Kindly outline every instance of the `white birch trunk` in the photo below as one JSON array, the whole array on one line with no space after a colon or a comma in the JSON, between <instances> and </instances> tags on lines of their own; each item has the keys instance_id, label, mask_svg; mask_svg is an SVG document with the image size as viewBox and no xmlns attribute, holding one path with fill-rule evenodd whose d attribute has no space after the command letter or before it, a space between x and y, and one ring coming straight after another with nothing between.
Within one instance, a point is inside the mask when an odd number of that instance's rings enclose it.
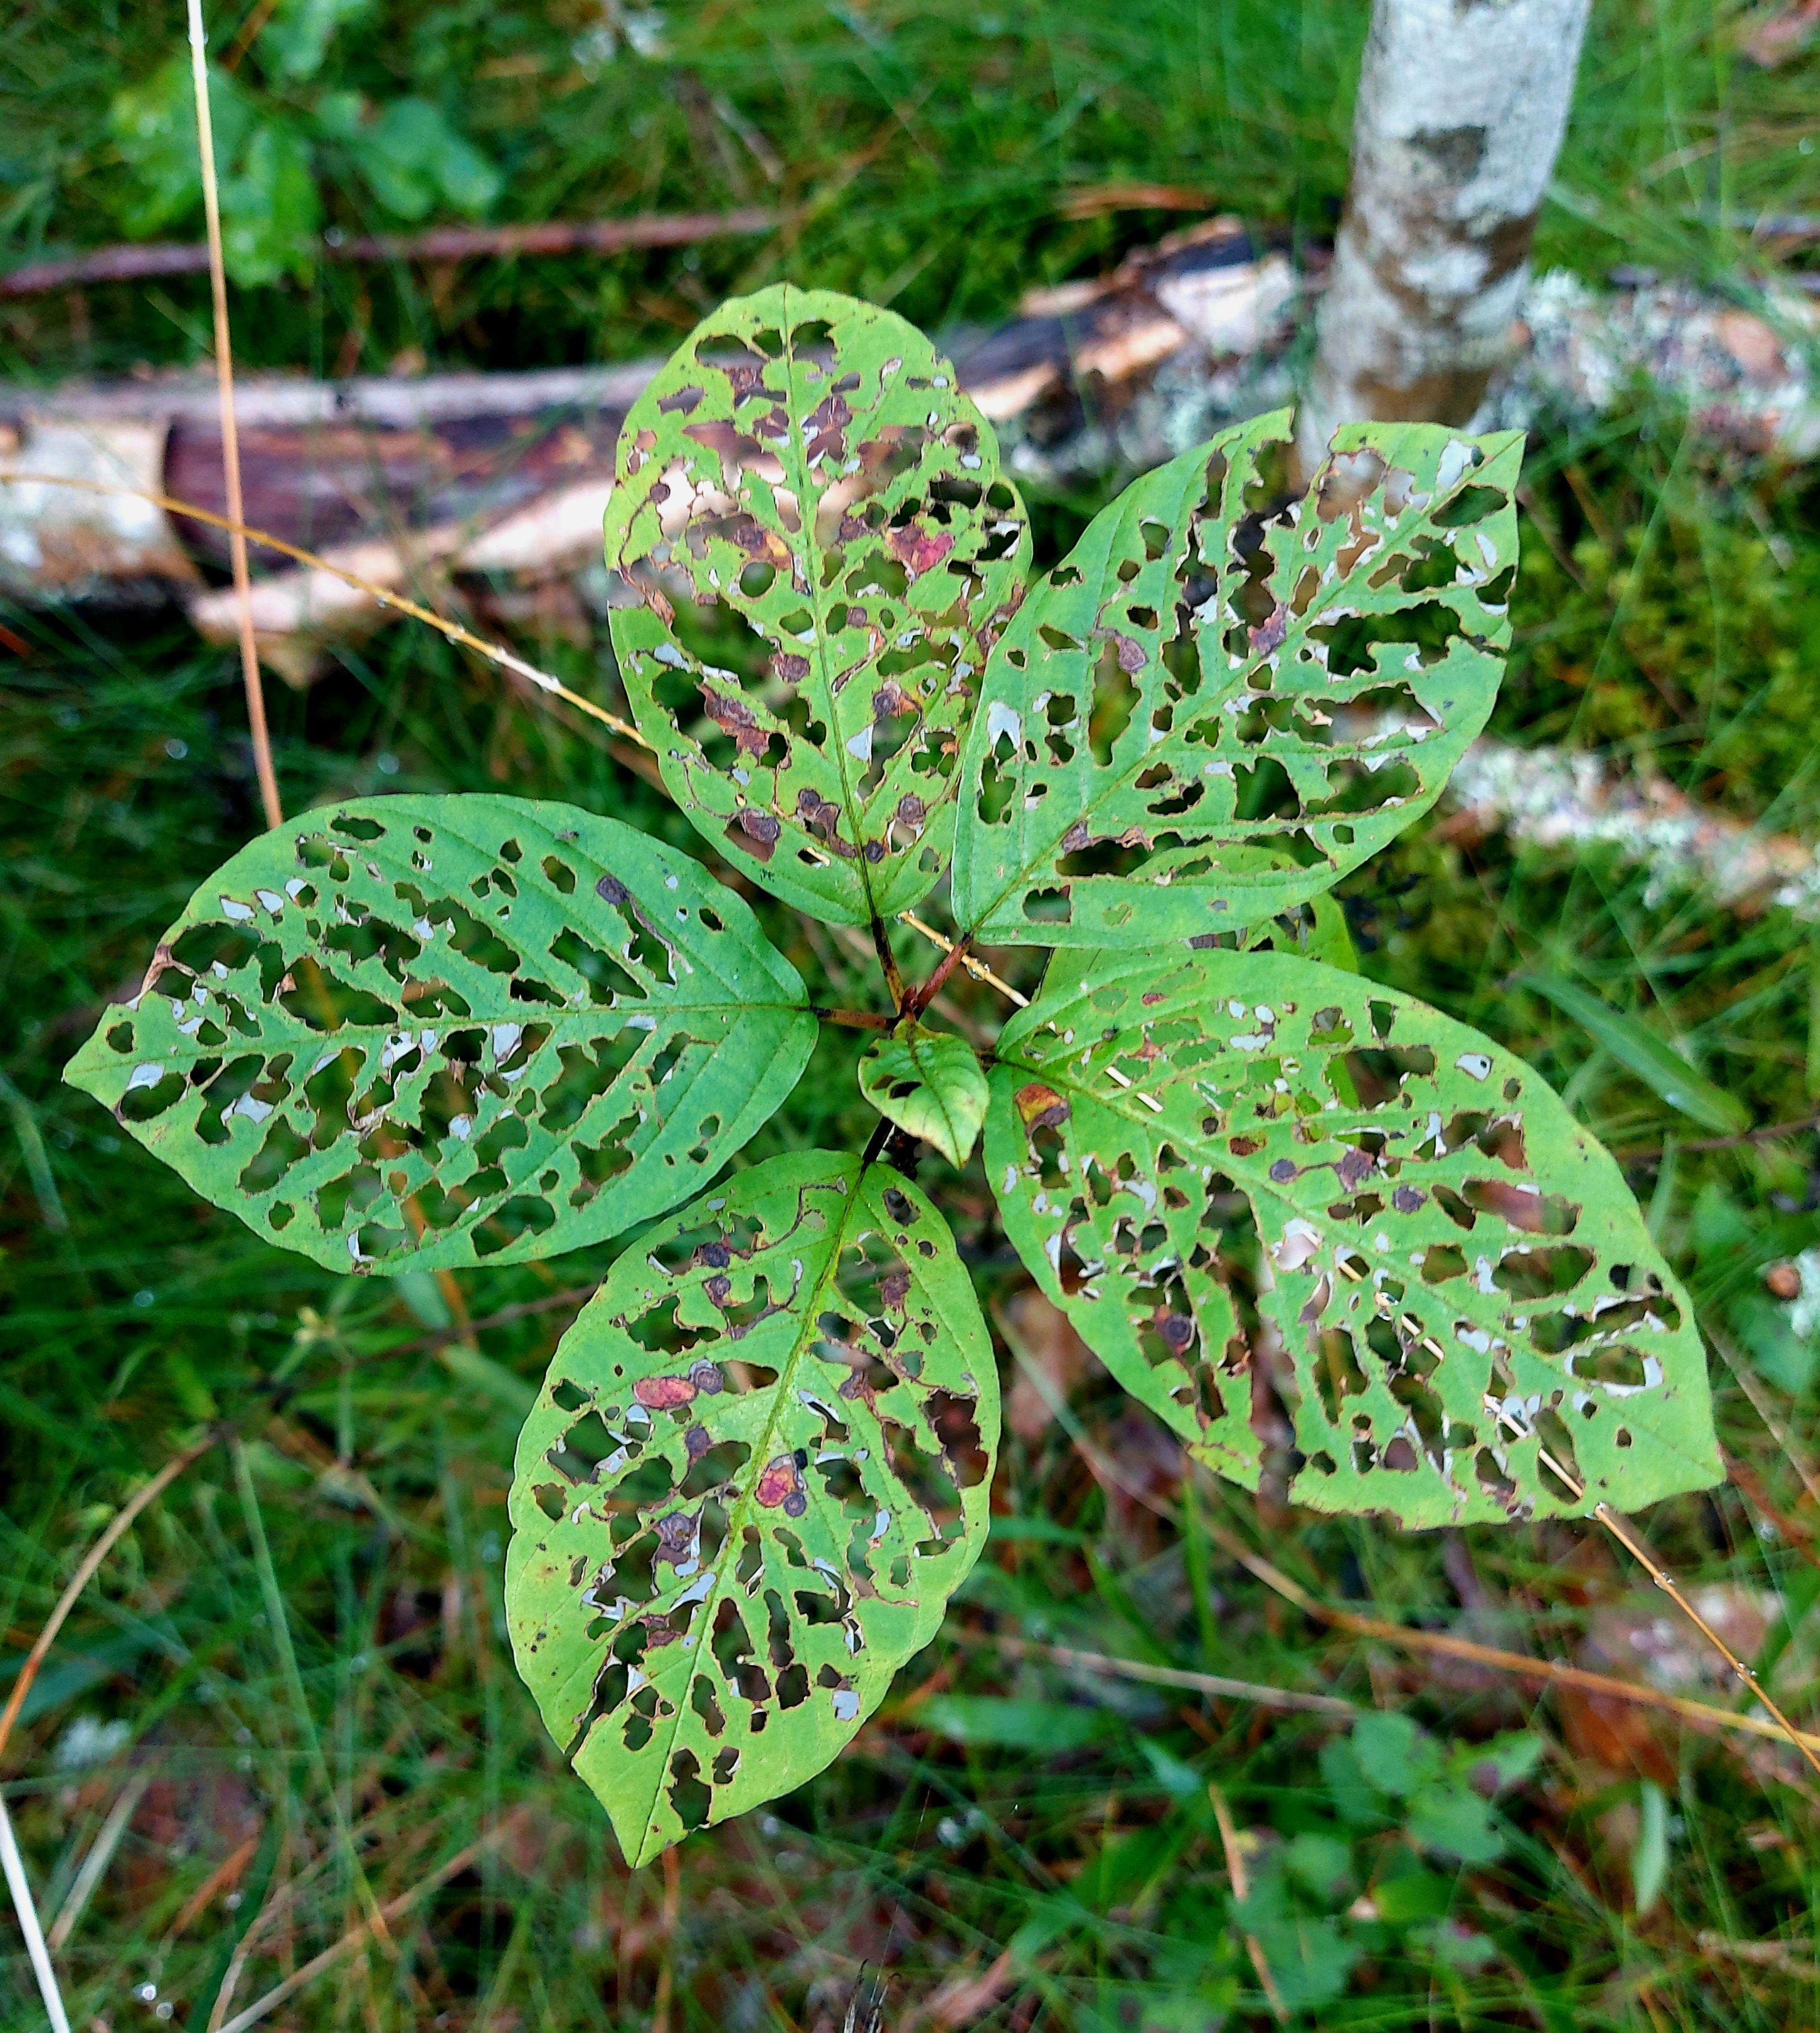
<instances>
[{"instance_id":1,"label":"white birch trunk","mask_svg":"<svg viewBox=\"0 0 1820 2033\"><path fill-rule=\"evenodd\" d=\"M1337 425L1369 418L1467 422L1508 346L1538 212L1564 129L1590 0L1374 0L1355 119L1351 184L1319 319L1317 355L1298 435L1302 459L1311 470Z\"/></svg>"}]
</instances>

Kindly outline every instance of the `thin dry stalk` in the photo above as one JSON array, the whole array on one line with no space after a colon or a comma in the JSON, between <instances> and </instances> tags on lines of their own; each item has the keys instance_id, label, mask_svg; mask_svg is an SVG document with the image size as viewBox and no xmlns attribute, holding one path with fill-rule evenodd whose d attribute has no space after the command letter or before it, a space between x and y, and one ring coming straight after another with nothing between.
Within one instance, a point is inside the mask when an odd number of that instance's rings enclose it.
<instances>
[{"instance_id":1,"label":"thin dry stalk","mask_svg":"<svg viewBox=\"0 0 1820 2033\"><path fill-rule=\"evenodd\" d=\"M139 1516L180 1474L219 1443L222 1435L219 1430L171 1458L120 1511L97 1539L62 1593L26 1659L0 1720L0 1758L3 1754L13 1727L43 1660L74 1604L114 1544Z\"/></svg>"},{"instance_id":2,"label":"thin dry stalk","mask_svg":"<svg viewBox=\"0 0 1820 2033\"><path fill-rule=\"evenodd\" d=\"M1311 1617L1351 1636L1388 1643L1404 1650L1449 1657L1547 1686L1564 1687L1663 1711L1705 1731L1738 1732L1782 1741L1787 1732L1769 1718L1747 1714L1562 1662L1514 1653L1447 1634L1415 1628L1331 1607L1322 1602L1215 1520L1204 1517L1203 1527L1214 1542L1285 1601ZM1803 1747L1820 1750L1820 1736L1801 1732Z\"/></svg>"},{"instance_id":3,"label":"thin dry stalk","mask_svg":"<svg viewBox=\"0 0 1820 2033\"><path fill-rule=\"evenodd\" d=\"M215 352L220 401L223 461L228 518L234 526L242 522L243 503L233 389L232 354L201 0L189 0L189 30L196 114L199 160L204 193L213 307ZM253 754L267 826L278 828L283 817L271 755L260 668L254 635L245 537L236 526L229 530L233 579L240 607L240 650Z\"/></svg>"}]
</instances>

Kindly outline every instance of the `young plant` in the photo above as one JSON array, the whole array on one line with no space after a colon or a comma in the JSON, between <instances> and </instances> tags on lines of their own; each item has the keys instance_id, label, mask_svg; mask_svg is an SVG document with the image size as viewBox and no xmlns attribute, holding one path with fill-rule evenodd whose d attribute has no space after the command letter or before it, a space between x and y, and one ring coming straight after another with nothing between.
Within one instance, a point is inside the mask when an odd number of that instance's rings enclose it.
<instances>
[{"instance_id":1,"label":"young plant","mask_svg":"<svg viewBox=\"0 0 1820 2033\"><path fill-rule=\"evenodd\" d=\"M635 406L622 436L607 556L641 597L612 617L623 683L671 794L723 861L803 912L871 933L888 993L874 1013L822 1011L742 900L694 861L594 813L500 796L393 797L332 805L253 841L206 883L158 948L140 994L106 1014L69 1075L209 1199L323 1264L353 1273L513 1262L590 1245L656 1219L563 1337L518 1446L506 1598L518 1662L555 1739L604 1803L634 1863L815 1773L854 1735L982 1549L1000 1417L991 1338L942 1215L913 1177L921 1141L959 1166L979 1136L1009 1240L1112 1373L1213 1470L1253 1489L1264 1467L1253 1402L1276 1393L1294 1417L1293 1499L1418 1527L1631 1507L1719 1479L1703 1361L1689 1305L1610 1159L1530 1069L1481 1035L1356 974L1328 890L1429 807L1491 707L1508 635L1519 440L1405 424L1347 429L1302 499L1282 487L1286 413L1231 429L1130 486L1048 575L1027 584L1028 525L988 427L925 338L896 317L842 297L779 287L727 305L691 336ZM790 1092L828 1016L876 1028L860 1084L884 1119L863 1153L797 1152L714 1179ZM938 984L974 945L1056 948L1040 991L985 1053L925 1021ZM926 981L905 985L887 930L947 873L959 944Z\"/></svg>"}]
</instances>

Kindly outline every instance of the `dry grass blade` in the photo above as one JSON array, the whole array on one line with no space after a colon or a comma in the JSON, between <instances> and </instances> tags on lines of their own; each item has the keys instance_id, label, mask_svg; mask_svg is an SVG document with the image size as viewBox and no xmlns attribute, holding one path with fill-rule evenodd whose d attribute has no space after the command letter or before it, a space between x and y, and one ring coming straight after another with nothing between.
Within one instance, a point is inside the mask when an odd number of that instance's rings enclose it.
<instances>
[{"instance_id":1,"label":"dry grass blade","mask_svg":"<svg viewBox=\"0 0 1820 2033\"><path fill-rule=\"evenodd\" d=\"M171 1458L119 1511L95 1541L66 1586L24 1661L4 1711L0 1713L0 1758L3 1753L34 1679L71 1609L111 1549L141 1513L188 1467L219 1443L222 1434L217 1431Z\"/></svg>"},{"instance_id":2,"label":"dry grass blade","mask_svg":"<svg viewBox=\"0 0 1820 2033\"><path fill-rule=\"evenodd\" d=\"M155 1774L148 1769L132 1774L122 1788L81 1865L47 1934L47 1945L52 1952L61 1951L115 1854L133 1817Z\"/></svg>"},{"instance_id":3,"label":"dry grass blade","mask_svg":"<svg viewBox=\"0 0 1820 2033\"><path fill-rule=\"evenodd\" d=\"M215 351L219 390L223 460L233 579L239 604L241 659L255 763L267 828L275 828L282 823L282 812L271 755L260 662L254 637L245 536L242 531L243 500L234 399L232 354L201 0L189 0L189 31L196 107L200 168L204 202L213 309Z\"/></svg>"},{"instance_id":4,"label":"dry grass blade","mask_svg":"<svg viewBox=\"0 0 1820 2033\"><path fill-rule=\"evenodd\" d=\"M390 1925L466 1869L529 1818L529 1808L521 1808L508 1816L491 1830L454 1855L407 1892L379 1907L374 1919L362 1923L219 2027L217 2033L241 2033L273 2012L320 1976L354 1953L373 1936L377 1920Z\"/></svg>"}]
</instances>

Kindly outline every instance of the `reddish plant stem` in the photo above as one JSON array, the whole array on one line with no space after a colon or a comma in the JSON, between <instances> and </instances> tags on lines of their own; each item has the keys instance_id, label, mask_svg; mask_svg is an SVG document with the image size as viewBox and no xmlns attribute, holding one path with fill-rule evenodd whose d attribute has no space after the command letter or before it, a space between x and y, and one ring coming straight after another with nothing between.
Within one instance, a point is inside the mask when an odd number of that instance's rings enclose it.
<instances>
[{"instance_id":1,"label":"reddish plant stem","mask_svg":"<svg viewBox=\"0 0 1820 2033\"><path fill-rule=\"evenodd\" d=\"M832 1008L811 1004L810 1013L821 1020L842 1027L888 1031L895 1027L895 1018L881 1013L841 1008Z\"/></svg>"},{"instance_id":2,"label":"reddish plant stem","mask_svg":"<svg viewBox=\"0 0 1820 2033\"><path fill-rule=\"evenodd\" d=\"M974 935L969 931L949 948L930 976L910 990L900 1005L902 1016L913 1019L919 1017L938 994L956 966L963 960Z\"/></svg>"}]
</instances>

